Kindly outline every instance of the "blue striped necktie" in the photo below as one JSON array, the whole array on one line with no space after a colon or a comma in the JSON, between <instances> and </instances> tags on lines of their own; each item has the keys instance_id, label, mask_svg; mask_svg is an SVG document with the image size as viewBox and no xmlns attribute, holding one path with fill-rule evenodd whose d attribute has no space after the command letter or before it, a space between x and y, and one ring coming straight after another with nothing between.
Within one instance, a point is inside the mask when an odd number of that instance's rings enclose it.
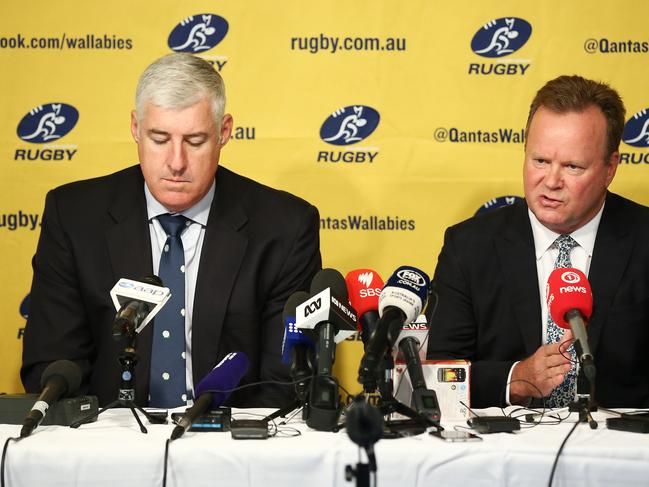
<instances>
[{"instance_id":1,"label":"blue striped necktie","mask_svg":"<svg viewBox=\"0 0 649 487\"><path fill-rule=\"evenodd\" d=\"M192 221L181 215L164 214L156 217L168 236L160 257L159 274L164 286L170 289L171 297L155 318L152 347L149 394L149 405L154 407L169 408L185 405L187 397L186 392L185 329L185 276L184 253L181 235L184 230Z\"/></svg>"},{"instance_id":2,"label":"blue striped necktie","mask_svg":"<svg viewBox=\"0 0 649 487\"><path fill-rule=\"evenodd\" d=\"M549 407L555 408L559 408L567 406L575 400L576 388L576 355L573 346L566 350L563 347L564 354L569 354L572 358L573 365L570 371L566 375L563 382L552 391L547 403ZM563 233L555 240L554 245L559 251L554 267L561 268L572 267L570 253L574 247L578 246L577 242L569 235ZM562 338L563 330L553 321L548 308L547 330L548 344L559 342Z\"/></svg>"}]
</instances>

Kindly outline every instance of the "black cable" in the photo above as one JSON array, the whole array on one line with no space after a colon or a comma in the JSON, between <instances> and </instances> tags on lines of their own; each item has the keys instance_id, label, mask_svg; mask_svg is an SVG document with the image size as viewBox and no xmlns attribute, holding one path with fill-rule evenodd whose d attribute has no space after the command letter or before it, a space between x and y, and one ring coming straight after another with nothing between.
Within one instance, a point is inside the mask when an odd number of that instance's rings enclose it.
<instances>
[{"instance_id":1,"label":"black cable","mask_svg":"<svg viewBox=\"0 0 649 487\"><path fill-rule=\"evenodd\" d=\"M572 434L580 423L576 422L571 429L564 439L558 451L553 464L548 484L548 487L552 486L553 479L557 464L560 456L567 441Z\"/></svg>"},{"instance_id":2,"label":"black cable","mask_svg":"<svg viewBox=\"0 0 649 487\"><path fill-rule=\"evenodd\" d=\"M5 442L2 453L2 456L0 464L0 486L5 487L5 470L6 456L8 448L8 444L12 441L19 441L22 437L9 437Z\"/></svg>"},{"instance_id":3,"label":"black cable","mask_svg":"<svg viewBox=\"0 0 649 487\"><path fill-rule=\"evenodd\" d=\"M168 454L169 452L169 445L171 441L170 439L167 439L165 444L164 463L163 478L162 487L166 487L167 477Z\"/></svg>"}]
</instances>

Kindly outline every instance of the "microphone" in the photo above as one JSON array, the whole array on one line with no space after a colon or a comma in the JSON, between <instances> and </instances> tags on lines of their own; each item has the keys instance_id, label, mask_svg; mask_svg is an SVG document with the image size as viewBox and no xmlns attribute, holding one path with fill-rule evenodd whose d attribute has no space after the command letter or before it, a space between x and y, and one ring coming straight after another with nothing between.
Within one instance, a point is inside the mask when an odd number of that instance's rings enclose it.
<instances>
[{"instance_id":1,"label":"microphone","mask_svg":"<svg viewBox=\"0 0 649 487\"><path fill-rule=\"evenodd\" d=\"M586 329L586 322L592 314L592 293L590 285L584 273L575 268L558 268L553 270L548 279L546 291L547 295L548 311L553 320L559 327L572 330L576 354L586 376L592 384L595 379L596 371L594 363L594 357L590 349Z\"/></svg>"},{"instance_id":2,"label":"microphone","mask_svg":"<svg viewBox=\"0 0 649 487\"><path fill-rule=\"evenodd\" d=\"M319 431L333 431L337 429L337 422L341 411L338 380L331 375L336 343L341 341L357 332L357 318L355 310L348 305L348 296L344 278L336 269L323 269L314 276L311 285L311 297L296 308L296 321L299 328L317 334L317 375L312 377L309 392L309 401L306 421L308 426Z\"/></svg>"},{"instance_id":3,"label":"microphone","mask_svg":"<svg viewBox=\"0 0 649 487\"><path fill-rule=\"evenodd\" d=\"M336 269L323 269L314 276L311 285L311 298L298 306L296 310L296 323L299 329L306 330L312 330L308 333L316 333L318 338L317 347L317 375L330 375L335 356L335 344L340 342L357 332L357 312L348 304L348 296L344 278Z\"/></svg>"},{"instance_id":4,"label":"microphone","mask_svg":"<svg viewBox=\"0 0 649 487\"><path fill-rule=\"evenodd\" d=\"M365 349L369 338L375 329L379 318L378 309L378 301L380 293L384 285L384 282L376 271L369 269L358 269L349 272L345 278L351 306L357 311L358 317L358 329Z\"/></svg>"},{"instance_id":5,"label":"microphone","mask_svg":"<svg viewBox=\"0 0 649 487\"><path fill-rule=\"evenodd\" d=\"M51 405L62 397L67 396L72 396L78 392L82 379L82 374L81 370L77 364L69 360L59 360L52 363L46 367L41 376L41 385L42 391L33 407L26 416L19 437L24 438L30 435L36 427L40 424Z\"/></svg>"},{"instance_id":6,"label":"microphone","mask_svg":"<svg viewBox=\"0 0 649 487\"><path fill-rule=\"evenodd\" d=\"M174 440L182 436L191 426L194 421L209 410L218 408L228 399L234 389L239 383L249 368L249 360L243 352L233 352L226 355L199 383L195 389L195 395L197 399L191 408L189 408L178 422L171 435L170 440Z\"/></svg>"},{"instance_id":7,"label":"microphone","mask_svg":"<svg viewBox=\"0 0 649 487\"><path fill-rule=\"evenodd\" d=\"M288 299L285 304L283 312L283 319L285 326L282 348L282 363L291 364L290 374L295 385L297 397L302 403L306 400L308 385L307 380L311 378L313 374L312 360L311 355L316 346L311 339L296 326L296 307L302 303L309 299L309 294L303 291L299 291L292 294Z\"/></svg>"},{"instance_id":8,"label":"microphone","mask_svg":"<svg viewBox=\"0 0 649 487\"><path fill-rule=\"evenodd\" d=\"M379 297L379 312L380 318L374 331L369 340L359 367L358 380L363 386L365 392L373 392L377 387L377 368L387 351L395 342L404 324L412 322L420 314L426 303L428 294L429 278L424 272L416 268L408 266L400 266L388 280Z\"/></svg>"},{"instance_id":9,"label":"microphone","mask_svg":"<svg viewBox=\"0 0 649 487\"><path fill-rule=\"evenodd\" d=\"M384 423L383 418L379 409L368 403L361 394L353 398L353 403L350 405L345 414L346 420L346 427L349 438L360 447L364 448L368 456L368 465L370 471L375 472L377 468L373 445L383 437L383 431Z\"/></svg>"},{"instance_id":10,"label":"microphone","mask_svg":"<svg viewBox=\"0 0 649 487\"><path fill-rule=\"evenodd\" d=\"M425 322L419 322L405 323L402 328L396 341L397 349L397 353L405 362L412 387L411 406L419 413L428 417L434 421L440 421L440 409L436 394L434 390L428 388L424 377L420 353L421 350L426 350L426 346L428 339L429 325Z\"/></svg>"},{"instance_id":11,"label":"microphone","mask_svg":"<svg viewBox=\"0 0 649 487\"><path fill-rule=\"evenodd\" d=\"M147 325L166 303L171 295L170 290L162 286L162 282L158 276L149 276L142 279L141 282L123 278L118 281L110 292L111 297L117 312L113 323L112 332L114 340L119 340L123 337L131 337L138 333Z\"/></svg>"}]
</instances>

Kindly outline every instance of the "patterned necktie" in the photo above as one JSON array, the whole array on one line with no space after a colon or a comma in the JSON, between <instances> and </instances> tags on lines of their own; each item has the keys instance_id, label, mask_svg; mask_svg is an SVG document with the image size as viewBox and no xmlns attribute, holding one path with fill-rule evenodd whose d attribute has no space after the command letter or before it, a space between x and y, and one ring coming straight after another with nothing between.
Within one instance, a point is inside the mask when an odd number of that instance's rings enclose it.
<instances>
[{"instance_id":1,"label":"patterned necktie","mask_svg":"<svg viewBox=\"0 0 649 487\"><path fill-rule=\"evenodd\" d=\"M564 354L569 353L572 357L573 365L571 369L565 377L563 382L552 391L548 400L548 406L554 408L559 408L567 406L574 401L576 389L576 355L573 346L568 350L564 350ZM570 256L571 250L579 244L569 235L563 233L555 240L554 245L559 251L554 267L559 268L572 267ZM562 339L563 331L552 319L548 309L547 330L548 344L559 342Z\"/></svg>"},{"instance_id":2,"label":"patterned necktie","mask_svg":"<svg viewBox=\"0 0 649 487\"><path fill-rule=\"evenodd\" d=\"M184 252L181 235L184 230L192 221L181 215L164 214L156 217L168 236L160 257L159 274L164 286L170 289L171 297L155 318L154 323L150 376L149 405L154 407L169 408L185 405L186 401L185 322L185 279Z\"/></svg>"}]
</instances>

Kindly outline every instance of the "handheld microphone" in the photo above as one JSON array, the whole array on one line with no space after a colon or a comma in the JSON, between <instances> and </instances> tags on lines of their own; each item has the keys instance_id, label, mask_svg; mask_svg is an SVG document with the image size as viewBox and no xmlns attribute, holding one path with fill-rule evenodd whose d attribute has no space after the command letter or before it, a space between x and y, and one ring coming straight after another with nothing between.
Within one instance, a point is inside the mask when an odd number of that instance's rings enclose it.
<instances>
[{"instance_id":1,"label":"handheld microphone","mask_svg":"<svg viewBox=\"0 0 649 487\"><path fill-rule=\"evenodd\" d=\"M298 398L302 403L306 400L308 385L308 380L313 376L313 371L311 354L316 349L312 339L300 330L296 325L296 307L302 303L309 299L309 294L303 291L299 291L292 294L288 299L285 304L283 312L283 320L285 325L285 329L282 346L282 362L286 364L291 364L290 374L293 382L296 382L296 393Z\"/></svg>"},{"instance_id":2,"label":"handheld microphone","mask_svg":"<svg viewBox=\"0 0 649 487\"><path fill-rule=\"evenodd\" d=\"M424 316L420 316L425 320L404 324L396 341L397 355L402 357L406 365L409 378L412 386L411 405L417 412L435 421L439 421L441 417L441 412L435 390L427 388L422 366L420 352L426 349L426 345L428 340L429 328Z\"/></svg>"},{"instance_id":3,"label":"handheld microphone","mask_svg":"<svg viewBox=\"0 0 649 487\"><path fill-rule=\"evenodd\" d=\"M149 276L142 279L141 282L123 278L118 281L110 292L111 297L117 312L113 323L112 332L114 340L119 340L123 337L131 337L138 333L147 325L166 303L171 295L170 290L162 286L162 282L158 276Z\"/></svg>"},{"instance_id":4,"label":"handheld microphone","mask_svg":"<svg viewBox=\"0 0 649 487\"><path fill-rule=\"evenodd\" d=\"M594 357L590 349L586 329L586 322L592 314L592 293L590 285L584 273L575 268L558 268L553 270L548 279L547 288L547 295L548 311L553 320L559 327L572 330L576 354L586 376L592 383L595 379L596 371L594 363Z\"/></svg>"},{"instance_id":5,"label":"handheld microphone","mask_svg":"<svg viewBox=\"0 0 649 487\"><path fill-rule=\"evenodd\" d=\"M388 280L379 297L379 313L380 317L375 330L369 340L359 367L358 380L363 386L365 392L373 392L377 386L377 368L387 351L395 342L404 324L412 322L420 314L426 303L428 294L429 278L424 272L409 266L400 266Z\"/></svg>"},{"instance_id":6,"label":"handheld microphone","mask_svg":"<svg viewBox=\"0 0 649 487\"><path fill-rule=\"evenodd\" d=\"M358 329L365 349L370 337L376 327L379 318L378 307L378 302L379 296L384 285L383 281L377 272L370 269L359 269L348 272L345 278L351 306L357 311L358 317Z\"/></svg>"},{"instance_id":7,"label":"handheld microphone","mask_svg":"<svg viewBox=\"0 0 649 487\"><path fill-rule=\"evenodd\" d=\"M174 440L182 436L197 418L211 409L215 409L221 406L229 397L249 368L249 360L243 352L232 352L227 355L200 381L195 390L196 401L192 407L187 410L172 432L170 440Z\"/></svg>"},{"instance_id":8,"label":"handheld microphone","mask_svg":"<svg viewBox=\"0 0 649 487\"><path fill-rule=\"evenodd\" d=\"M75 395L79 389L82 379L82 374L81 370L77 364L68 360L58 360L47 366L41 377L41 385L42 391L33 407L26 416L19 437L24 438L30 435L36 427L40 424L51 405L62 397Z\"/></svg>"},{"instance_id":9,"label":"handheld microphone","mask_svg":"<svg viewBox=\"0 0 649 487\"><path fill-rule=\"evenodd\" d=\"M308 333L315 333L318 339L317 346L318 375L330 375L335 356L335 345L357 332L357 318L356 311L348 304L348 296L344 278L336 269L323 269L314 276L311 286L311 297L296 308L296 324L300 330L312 330Z\"/></svg>"},{"instance_id":10,"label":"handheld microphone","mask_svg":"<svg viewBox=\"0 0 649 487\"><path fill-rule=\"evenodd\" d=\"M306 420L308 426L319 431L334 431L337 427L337 423L341 410L337 379L331 375L335 354L336 343L357 332L357 318L355 310L348 305L348 297L344 278L336 269L323 269L314 276L311 285L311 297L296 308L296 321L299 328L317 334L317 374L311 379L308 408Z\"/></svg>"}]
</instances>

